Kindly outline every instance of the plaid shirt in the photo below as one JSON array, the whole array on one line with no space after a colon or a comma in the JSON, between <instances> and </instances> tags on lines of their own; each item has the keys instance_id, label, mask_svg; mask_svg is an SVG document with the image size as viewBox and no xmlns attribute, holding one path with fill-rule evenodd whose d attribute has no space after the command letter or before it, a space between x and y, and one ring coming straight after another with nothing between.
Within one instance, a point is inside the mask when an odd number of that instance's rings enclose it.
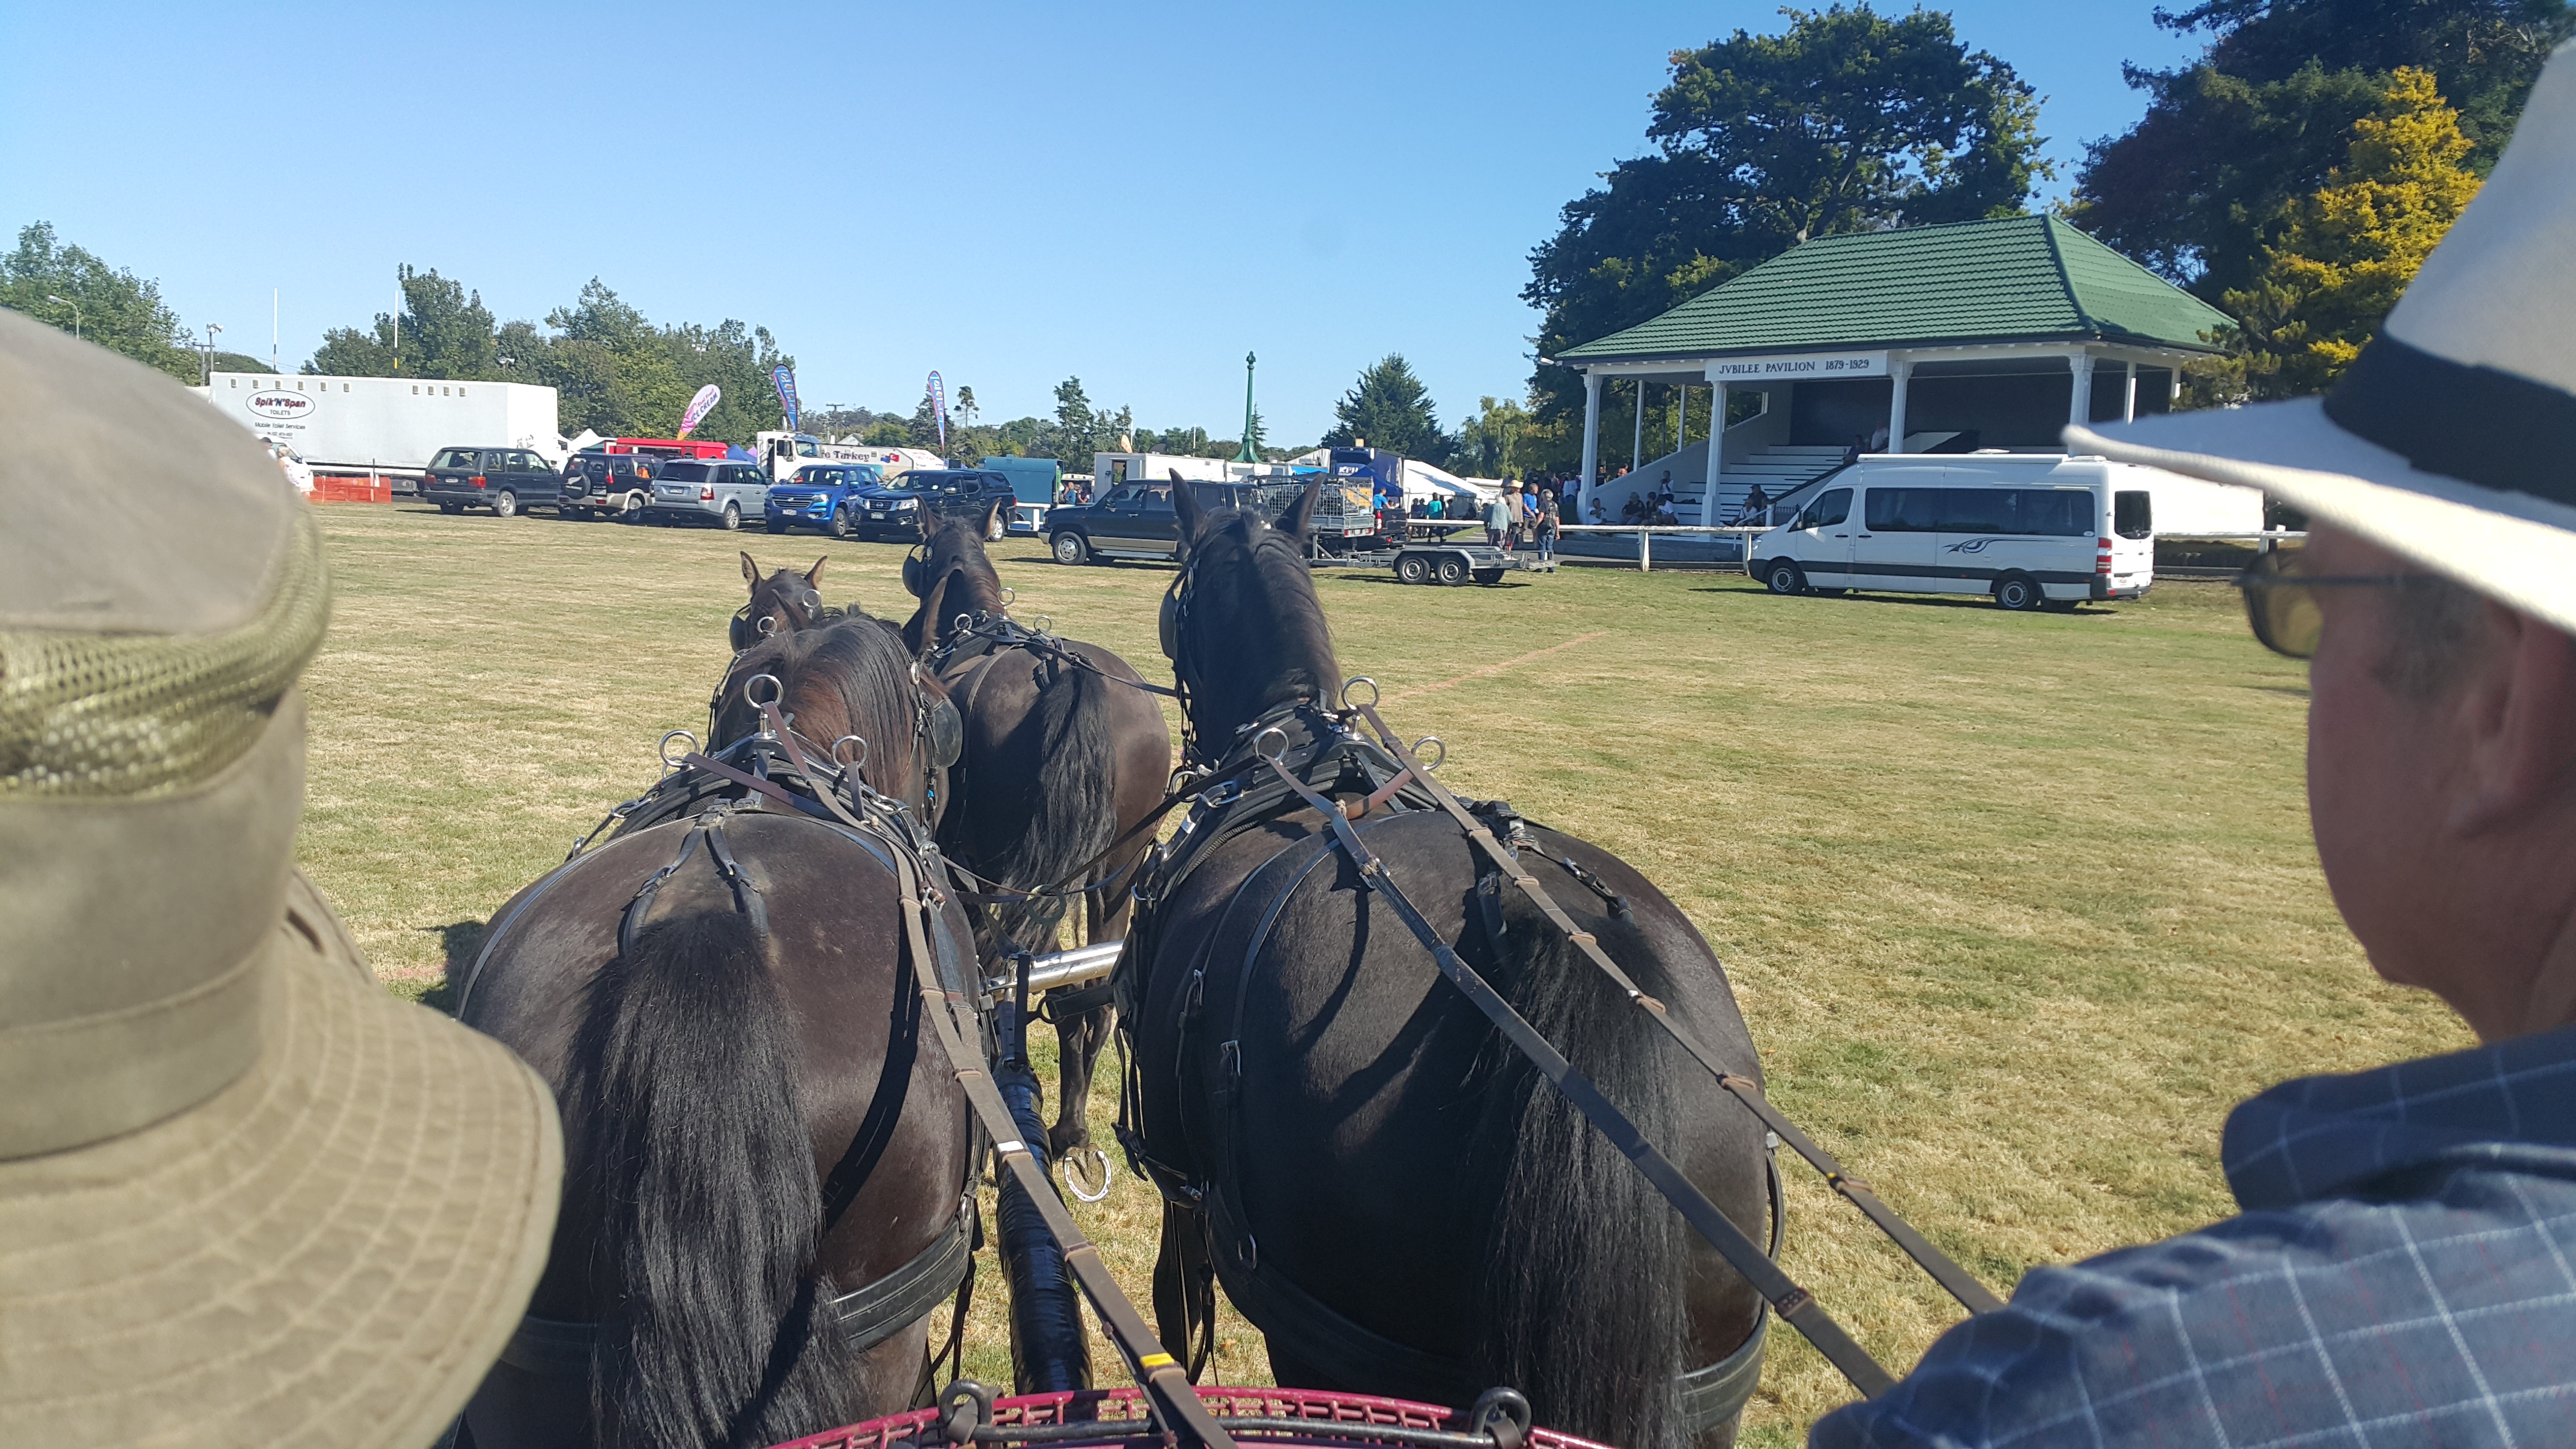
<instances>
[{"instance_id":1,"label":"plaid shirt","mask_svg":"<svg viewBox=\"0 0 2576 1449\"><path fill-rule=\"evenodd\" d=\"M2353 1075L2292 1080L2238 1106L2225 1128L2223 1162L2243 1215L2173 1239L2026 1274L2006 1309L1953 1327L1894 1390L1818 1421L1809 1449L2058 1445L2335 1449L2576 1444L2576 1027Z\"/></svg>"}]
</instances>

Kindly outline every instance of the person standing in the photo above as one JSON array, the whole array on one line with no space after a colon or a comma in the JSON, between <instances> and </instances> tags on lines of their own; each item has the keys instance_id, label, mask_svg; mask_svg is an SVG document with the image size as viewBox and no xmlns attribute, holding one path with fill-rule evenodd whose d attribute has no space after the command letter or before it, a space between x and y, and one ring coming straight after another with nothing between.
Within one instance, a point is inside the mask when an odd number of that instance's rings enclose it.
<instances>
[{"instance_id":1,"label":"person standing","mask_svg":"<svg viewBox=\"0 0 2576 1449\"><path fill-rule=\"evenodd\" d=\"M1557 501L1552 492L1541 491L1536 518L1536 544L1541 562L1553 562L1560 521Z\"/></svg>"},{"instance_id":2,"label":"person standing","mask_svg":"<svg viewBox=\"0 0 2576 1449\"><path fill-rule=\"evenodd\" d=\"M1510 499L1514 496L1506 491L1498 491L1485 507L1485 521L1489 545L1509 552L1513 505Z\"/></svg>"},{"instance_id":3,"label":"person standing","mask_svg":"<svg viewBox=\"0 0 2576 1449\"><path fill-rule=\"evenodd\" d=\"M2290 1080L2238 1105L2226 1122L2220 1159L2241 1213L2180 1237L2025 1273L2007 1306L1952 1327L1892 1389L1819 1420L1810 1449L1956 1449L2073 1444L2095 1449L2566 1444L2576 1423L2576 693L2576 477L2566 466L2565 418L2576 417L2576 258L2565 239L2576 206L2576 54L2563 47L2546 66L2504 156L2379 329L2327 396L2063 430L2067 449L2260 490L2310 516L2305 548L2266 553L2237 581L2257 640L2308 665L2306 780L2314 845L2335 904L2379 977L2439 995L2482 1045L2365 1071Z\"/></svg>"}]
</instances>

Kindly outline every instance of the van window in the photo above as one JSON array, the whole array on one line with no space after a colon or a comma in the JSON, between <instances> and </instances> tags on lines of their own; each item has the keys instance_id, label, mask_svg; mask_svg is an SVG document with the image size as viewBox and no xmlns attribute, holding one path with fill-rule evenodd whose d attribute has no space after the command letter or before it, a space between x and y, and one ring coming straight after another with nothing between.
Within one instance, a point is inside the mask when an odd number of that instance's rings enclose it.
<instances>
[{"instance_id":1,"label":"van window","mask_svg":"<svg viewBox=\"0 0 2576 1449\"><path fill-rule=\"evenodd\" d=\"M1942 492L1951 491L1932 488L1874 488L1867 489L1865 511L1867 528L1873 532L1930 532L1938 529Z\"/></svg>"},{"instance_id":2,"label":"van window","mask_svg":"<svg viewBox=\"0 0 2576 1449\"><path fill-rule=\"evenodd\" d=\"M675 461L664 466L662 476L666 481L696 483L707 482L711 471L706 463L686 461Z\"/></svg>"},{"instance_id":3,"label":"van window","mask_svg":"<svg viewBox=\"0 0 2576 1449\"><path fill-rule=\"evenodd\" d=\"M2145 491L2119 491L2114 496L2114 529L2123 539L2142 540L2151 537L2153 532L2152 495Z\"/></svg>"},{"instance_id":4,"label":"van window","mask_svg":"<svg viewBox=\"0 0 2576 1449\"><path fill-rule=\"evenodd\" d=\"M1848 488L1829 489L1820 495L1807 513L1804 526L1811 528L1842 524L1847 521L1852 490Z\"/></svg>"},{"instance_id":5,"label":"van window","mask_svg":"<svg viewBox=\"0 0 2576 1449\"><path fill-rule=\"evenodd\" d=\"M2086 536L2092 533L2092 501L2089 492L2067 489L2011 488L1959 488L1942 490L1940 531L1951 533L1978 533L2027 536Z\"/></svg>"},{"instance_id":6,"label":"van window","mask_svg":"<svg viewBox=\"0 0 2576 1449\"><path fill-rule=\"evenodd\" d=\"M474 451L466 449L448 448L441 451L431 464L431 468L448 469L470 469L476 466Z\"/></svg>"}]
</instances>

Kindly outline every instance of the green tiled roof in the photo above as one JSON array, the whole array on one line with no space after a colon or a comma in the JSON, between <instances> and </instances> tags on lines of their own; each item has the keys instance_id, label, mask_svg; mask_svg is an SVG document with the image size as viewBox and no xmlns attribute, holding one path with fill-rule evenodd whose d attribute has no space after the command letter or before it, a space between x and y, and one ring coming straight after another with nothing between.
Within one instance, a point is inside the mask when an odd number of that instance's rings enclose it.
<instances>
[{"instance_id":1,"label":"green tiled roof","mask_svg":"<svg viewBox=\"0 0 2576 1449\"><path fill-rule=\"evenodd\" d=\"M2199 335L2229 322L2226 316L2055 217L2028 215L1986 221L1839 235L1806 242L1649 321L1558 353L1557 361L1576 362L1801 350L1818 347L1895 347L2005 341L2123 341L2202 351L2213 350Z\"/></svg>"}]
</instances>

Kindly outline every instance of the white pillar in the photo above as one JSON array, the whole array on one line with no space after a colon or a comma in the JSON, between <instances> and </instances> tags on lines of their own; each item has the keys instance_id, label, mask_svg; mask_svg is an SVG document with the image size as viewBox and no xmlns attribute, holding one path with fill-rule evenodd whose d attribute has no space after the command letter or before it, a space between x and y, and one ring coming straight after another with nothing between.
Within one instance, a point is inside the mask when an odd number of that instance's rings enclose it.
<instances>
[{"instance_id":1,"label":"white pillar","mask_svg":"<svg viewBox=\"0 0 2576 1449\"><path fill-rule=\"evenodd\" d=\"M2137 364L2133 361L2126 363L2122 422L2126 423L2135 422L2137 395Z\"/></svg>"},{"instance_id":2,"label":"white pillar","mask_svg":"<svg viewBox=\"0 0 2576 1449\"><path fill-rule=\"evenodd\" d=\"M1642 466L1642 428L1644 405L1644 378L1640 377L1634 381L1635 396L1631 470L1632 474Z\"/></svg>"},{"instance_id":3,"label":"white pillar","mask_svg":"<svg viewBox=\"0 0 2576 1449\"><path fill-rule=\"evenodd\" d=\"M1599 456L1599 428L1602 379L1598 374L1588 370L1583 375L1586 399L1581 459L1581 485L1584 496L1589 497L1596 484Z\"/></svg>"},{"instance_id":4,"label":"white pillar","mask_svg":"<svg viewBox=\"0 0 2576 1449\"><path fill-rule=\"evenodd\" d=\"M2094 362L2089 353L2079 352L2070 356L2071 388L2068 422L2070 426L2082 426L2088 424Z\"/></svg>"},{"instance_id":5,"label":"white pillar","mask_svg":"<svg viewBox=\"0 0 2576 1449\"><path fill-rule=\"evenodd\" d=\"M1912 360L1907 358L1893 358L1890 363L1892 383L1889 429L1890 440L1888 450L1891 454L1903 452L1907 425L1907 414Z\"/></svg>"},{"instance_id":6,"label":"white pillar","mask_svg":"<svg viewBox=\"0 0 2576 1449\"><path fill-rule=\"evenodd\" d=\"M1726 383L1712 385L1711 427L1705 464L1701 522L1703 526L1715 526L1718 521L1715 507L1723 464L1722 455L1724 420L1727 414L1728 390Z\"/></svg>"}]
</instances>

